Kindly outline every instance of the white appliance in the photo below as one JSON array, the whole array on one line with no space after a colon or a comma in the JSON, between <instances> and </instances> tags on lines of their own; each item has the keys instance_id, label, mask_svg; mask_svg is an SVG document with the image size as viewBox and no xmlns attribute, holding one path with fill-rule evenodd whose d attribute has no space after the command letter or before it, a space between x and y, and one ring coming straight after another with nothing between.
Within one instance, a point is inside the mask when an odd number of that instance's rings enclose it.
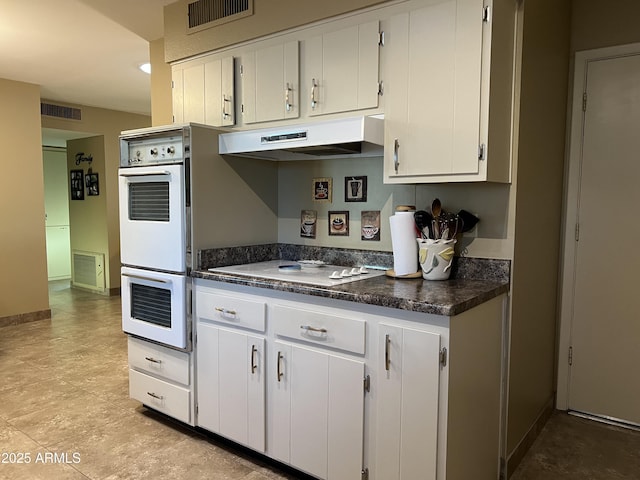
<instances>
[{"instance_id":1,"label":"white appliance","mask_svg":"<svg viewBox=\"0 0 640 480\"><path fill-rule=\"evenodd\" d=\"M294 160L355 157L374 157L383 155L384 131L384 121L382 116L361 116L334 119L309 123L266 128L236 131L219 135L219 154L224 154L271 160Z\"/></svg>"},{"instance_id":2,"label":"white appliance","mask_svg":"<svg viewBox=\"0 0 640 480\"><path fill-rule=\"evenodd\" d=\"M194 176L206 177L211 174L210 167L217 152L218 132L210 127L194 124L185 124L126 131L120 135L119 202L121 255L122 327L125 333L188 352L192 349L190 305L188 299L191 286L190 270L195 267L192 250L213 241L209 238L193 238L192 225L192 186ZM198 201L205 205L211 204L205 190L198 194ZM210 222L207 217L200 222Z\"/></svg>"},{"instance_id":3,"label":"white appliance","mask_svg":"<svg viewBox=\"0 0 640 480\"><path fill-rule=\"evenodd\" d=\"M384 270L361 267L342 266L326 264L316 261L301 261L297 262L281 260L270 261L239 265L212 268L208 270L215 273L226 273L237 275L306 284L310 285L332 287L386 274Z\"/></svg>"}]
</instances>

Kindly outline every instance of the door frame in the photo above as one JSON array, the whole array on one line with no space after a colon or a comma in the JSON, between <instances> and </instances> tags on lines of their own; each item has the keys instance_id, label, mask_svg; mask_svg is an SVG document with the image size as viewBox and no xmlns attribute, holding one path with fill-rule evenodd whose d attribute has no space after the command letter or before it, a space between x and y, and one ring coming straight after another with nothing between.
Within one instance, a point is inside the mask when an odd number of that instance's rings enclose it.
<instances>
[{"instance_id":1,"label":"door frame","mask_svg":"<svg viewBox=\"0 0 640 480\"><path fill-rule=\"evenodd\" d=\"M574 70L572 102L568 115L569 135L567 139L569 148L565 173L562 251L562 260L560 274L560 315L558 333L558 360L556 406L559 410L567 410L569 405L569 391L570 371L568 362L569 348L571 344L571 335L575 281L576 255L577 251L575 239L580 188L580 178L582 151L582 139L584 126L583 95L585 91L589 62L640 54L640 43L629 44L576 52L574 62Z\"/></svg>"}]
</instances>

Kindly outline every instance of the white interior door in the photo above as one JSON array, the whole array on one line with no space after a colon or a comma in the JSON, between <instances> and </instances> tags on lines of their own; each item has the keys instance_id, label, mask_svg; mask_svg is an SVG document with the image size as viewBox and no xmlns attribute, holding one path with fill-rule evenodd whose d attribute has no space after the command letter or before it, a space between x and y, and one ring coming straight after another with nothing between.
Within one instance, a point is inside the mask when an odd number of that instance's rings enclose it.
<instances>
[{"instance_id":1,"label":"white interior door","mask_svg":"<svg viewBox=\"0 0 640 480\"><path fill-rule=\"evenodd\" d=\"M571 148L581 147L579 167L576 211L578 228L575 246L574 275L570 333L571 363L569 368L568 409L640 424L640 378L635 372L640 362L639 340L640 336L640 298L637 293L637 274L640 269L640 256L637 251L640 228L636 209L640 203L640 163L637 158L640 147L640 52L630 55L594 59L586 63L586 108L582 123L583 135L581 144Z\"/></svg>"}]
</instances>

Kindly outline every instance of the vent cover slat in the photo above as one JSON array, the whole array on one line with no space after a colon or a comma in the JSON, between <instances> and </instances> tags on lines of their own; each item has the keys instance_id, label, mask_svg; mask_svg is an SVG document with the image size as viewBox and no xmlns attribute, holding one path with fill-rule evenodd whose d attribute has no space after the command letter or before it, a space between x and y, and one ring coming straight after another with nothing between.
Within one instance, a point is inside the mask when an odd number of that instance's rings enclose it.
<instances>
[{"instance_id":1,"label":"vent cover slat","mask_svg":"<svg viewBox=\"0 0 640 480\"><path fill-rule=\"evenodd\" d=\"M205 28L253 14L253 0L198 0L188 4L188 30L194 29L201 30L204 25Z\"/></svg>"},{"instance_id":2,"label":"vent cover slat","mask_svg":"<svg viewBox=\"0 0 640 480\"><path fill-rule=\"evenodd\" d=\"M49 103L45 103L41 102L41 115L53 117L60 118L75 120L82 120L82 116L81 109L60 105L53 104Z\"/></svg>"}]
</instances>

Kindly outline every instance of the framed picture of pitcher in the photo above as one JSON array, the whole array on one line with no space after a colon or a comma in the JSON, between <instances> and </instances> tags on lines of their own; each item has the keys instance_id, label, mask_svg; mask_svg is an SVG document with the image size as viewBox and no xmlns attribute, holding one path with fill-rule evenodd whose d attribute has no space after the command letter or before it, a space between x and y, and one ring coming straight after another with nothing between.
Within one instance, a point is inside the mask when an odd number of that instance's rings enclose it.
<instances>
[{"instance_id":1,"label":"framed picture of pitcher","mask_svg":"<svg viewBox=\"0 0 640 480\"><path fill-rule=\"evenodd\" d=\"M352 176L350 177L345 177L345 202L367 202L367 176Z\"/></svg>"}]
</instances>

